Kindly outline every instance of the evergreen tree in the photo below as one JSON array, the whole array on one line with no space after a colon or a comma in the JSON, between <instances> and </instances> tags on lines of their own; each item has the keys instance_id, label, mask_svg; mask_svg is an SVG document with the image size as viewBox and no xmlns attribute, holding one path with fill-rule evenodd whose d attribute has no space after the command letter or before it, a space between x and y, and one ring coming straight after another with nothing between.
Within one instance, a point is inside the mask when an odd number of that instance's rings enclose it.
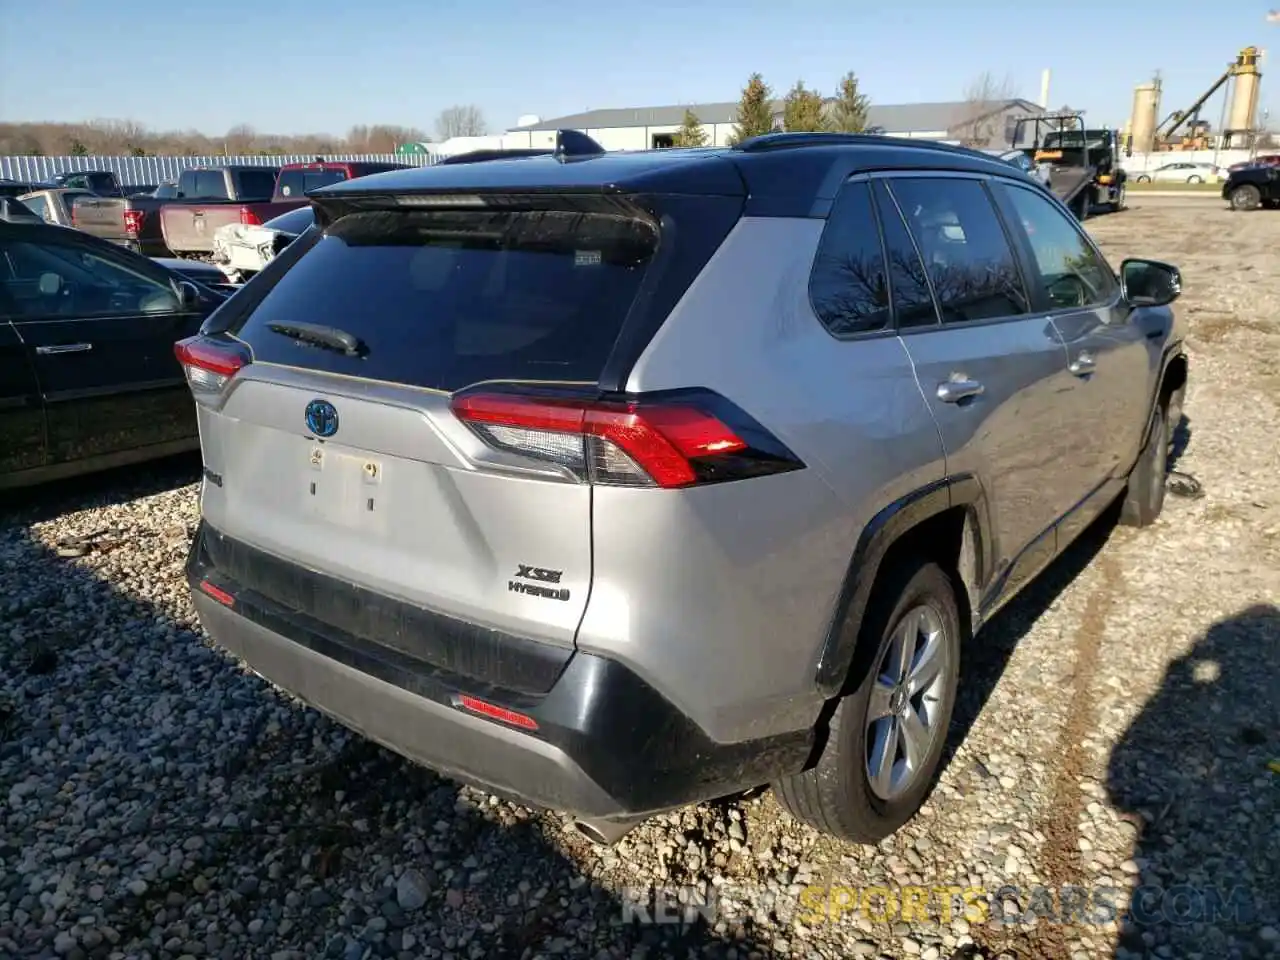
<instances>
[{"instance_id":1,"label":"evergreen tree","mask_svg":"<svg viewBox=\"0 0 1280 960\"><path fill-rule=\"evenodd\" d=\"M839 132L852 133L864 132L867 128L869 102L867 97L859 92L858 81L854 72L850 70L841 81L831 111L831 128Z\"/></svg>"},{"instance_id":2,"label":"evergreen tree","mask_svg":"<svg viewBox=\"0 0 1280 960\"><path fill-rule=\"evenodd\" d=\"M698 118L691 110L686 109L681 128L672 136L675 147L701 147L707 145L707 135Z\"/></svg>"},{"instance_id":3,"label":"evergreen tree","mask_svg":"<svg viewBox=\"0 0 1280 960\"><path fill-rule=\"evenodd\" d=\"M730 139L730 144L737 144L751 138L772 132L774 126L771 101L772 93L759 72L752 74L742 93L733 133Z\"/></svg>"},{"instance_id":4,"label":"evergreen tree","mask_svg":"<svg viewBox=\"0 0 1280 960\"><path fill-rule=\"evenodd\" d=\"M785 97L783 121L786 132L804 132L821 131L826 129L823 99L817 91L807 89L802 81L798 81Z\"/></svg>"},{"instance_id":5,"label":"evergreen tree","mask_svg":"<svg viewBox=\"0 0 1280 960\"><path fill-rule=\"evenodd\" d=\"M70 149L70 155L79 156L83 156L88 155L88 149L85 144L78 139L73 139Z\"/></svg>"}]
</instances>

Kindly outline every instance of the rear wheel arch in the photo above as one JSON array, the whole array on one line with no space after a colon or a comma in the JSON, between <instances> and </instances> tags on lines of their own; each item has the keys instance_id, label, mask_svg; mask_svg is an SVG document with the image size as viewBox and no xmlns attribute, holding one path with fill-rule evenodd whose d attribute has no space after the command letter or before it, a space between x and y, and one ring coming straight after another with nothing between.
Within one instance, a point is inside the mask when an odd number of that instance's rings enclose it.
<instances>
[{"instance_id":1,"label":"rear wheel arch","mask_svg":"<svg viewBox=\"0 0 1280 960\"><path fill-rule=\"evenodd\" d=\"M896 500L879 511L863 530L854 551L819 658L815 676L817 687L828 699L839 696L867 670L872 651L868 650L861 629L870 600L905 560L933 560L953 577L963 625L971 629L982 588L992 569L991 529L984 490L976 477L966 475L940 480Z\"/></svg>"},{"instance_id":2,"label":"rear wheel arch","mask_svg":"<svg viewBox=\"0 0 1280 960\"><path fill-rule=\"evenodd\" d=\"M1177 353L1171 357L1164 367L1158 395L1158 401L1167 407L1171 401L1180 407L1182 398L1184 394L1188 375L1188 363L1185 354Z\"/></svg>"}]
</instances>

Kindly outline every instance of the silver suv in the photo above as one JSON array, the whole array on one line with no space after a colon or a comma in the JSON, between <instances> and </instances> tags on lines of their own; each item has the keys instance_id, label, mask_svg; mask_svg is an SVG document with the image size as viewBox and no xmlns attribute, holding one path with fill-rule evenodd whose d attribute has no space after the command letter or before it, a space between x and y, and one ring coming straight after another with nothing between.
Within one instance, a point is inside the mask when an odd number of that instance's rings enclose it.
<instances>
[{"instance_id":1,"label":"silver suv","mask_svg":"<svg viewBox=\"0 0 1280 960\"><path fill-rule=\"evenodd\" d=\"M198 407L204 466L201 525L187 567L196 606L208 634L266 678L377 742L444 774L523 802L572 812L586 835L608 843L651 814L769 782L792 814L838 837L875 842L916 812L935 777L955 696L962 643L1118 497L1127 522L1149 525L1162 509L1168 446L1188 373L1171 304L1181 289L1176 267L1130 259L1115 272L1061 202L1016 168L972 150L878 137L772 134L731 148L501 159L384 173L316 191L316 222L177 349Z\"/></svg>"}]
</instances>

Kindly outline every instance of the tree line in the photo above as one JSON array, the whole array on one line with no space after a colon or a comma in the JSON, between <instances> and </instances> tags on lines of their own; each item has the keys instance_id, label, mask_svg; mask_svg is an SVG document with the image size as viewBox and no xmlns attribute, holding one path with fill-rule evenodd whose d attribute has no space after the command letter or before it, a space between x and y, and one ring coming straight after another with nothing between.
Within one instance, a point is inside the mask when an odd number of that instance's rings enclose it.
<instances>
[{"instance_id":1,"label":"tree line","mask_svg":"<svg viewBox=\"0 0 1280 960\"><path fill-rule=\"evenodd\" d=\"M853 133L865 132L868 122L869 98L860 92L857 75L850 70L839 82L833 96L825 97L819 90L808 88L803 80L799 80L783 97L781 129L787 132L827 131ZM772 132L776 129L773 91L759 72L752 73L742 91L735 119L733 132L729 140L731 145L754 137ZM686 110L681 127L673 136L674 145L689 147L706 146L708 136L695 112Z\"/></svg>"},{"instance_id":2,"label":"tree line","mask_svg":"<svg viewBox=\"0 0 1280 960\"><path fill-rule=\"evenodd\" d=\"M392 154L401 144L431 141L431 137L419 127L386 124L354 125L342 136L324 133L302 134L276 134L260 131L247 124L237 124L218 136L192 129L159 131L130 120L104 119L74 123L35 122L19 123L0 123L0 155L39 156L95 155L112 156L218 156L364 154ZM480 109L471 105L455 105L440 112L433 126L439 139L484 134L488 129Z\"/></svg>"}]
</instances>

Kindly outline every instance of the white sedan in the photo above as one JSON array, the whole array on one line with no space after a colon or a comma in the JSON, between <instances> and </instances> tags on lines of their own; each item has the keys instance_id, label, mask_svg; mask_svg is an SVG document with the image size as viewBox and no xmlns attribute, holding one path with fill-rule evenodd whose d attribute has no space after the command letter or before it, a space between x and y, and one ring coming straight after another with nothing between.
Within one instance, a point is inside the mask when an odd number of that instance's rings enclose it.
<instances>
[{"instance_id":1,"label":"white sedan","mask_svg":"<svg viewBox=\"0 0 1280 960\"><path fill-rule=\"evenodd\" d=\"M1211 163L1203 162L1179 161L1165 164L1157 168L1136 174L1133 178L1137 183L1158 182L1175 182L1192 184L1221 182L1226 179L1226 172L1221 168Z\"/></svg>"}]
</instances>

